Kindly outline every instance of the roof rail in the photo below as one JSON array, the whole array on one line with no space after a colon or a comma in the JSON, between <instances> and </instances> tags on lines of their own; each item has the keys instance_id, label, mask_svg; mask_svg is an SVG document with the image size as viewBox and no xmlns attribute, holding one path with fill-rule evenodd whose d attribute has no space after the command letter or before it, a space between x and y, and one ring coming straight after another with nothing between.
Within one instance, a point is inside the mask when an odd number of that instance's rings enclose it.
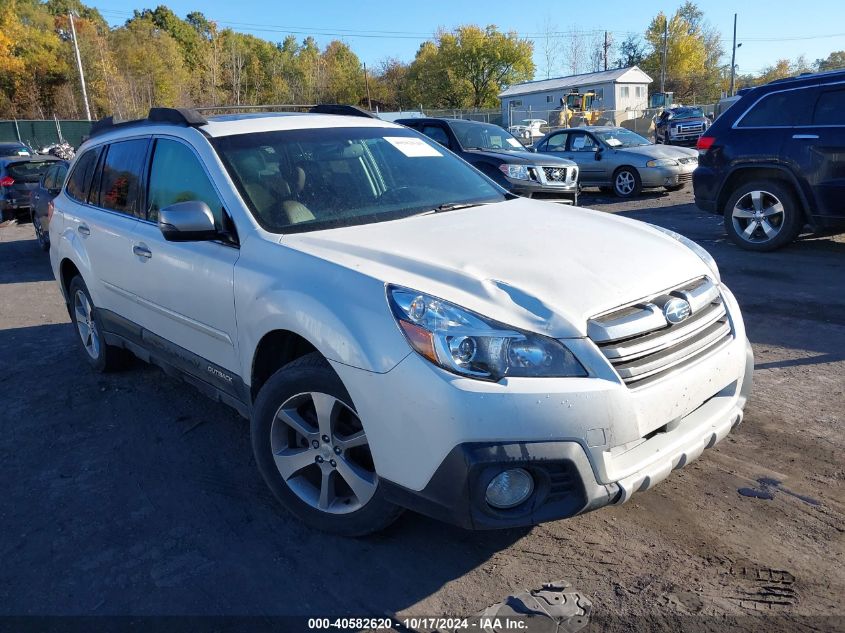
<instances>
[{"instance_id":1,"label":"roof rail","mask_svg":"<svg viewBox=\"0 0 845 633\"><path fill-rule=\"evenodd\" d=\"M165 123L190 127L197 127L209 123L203 116L193 109L181 108L154 107L150 109L147 118L124 121L115 121L113 116L103 118L93 124L88 139L113 130L146 125Z\"/></svg>"},{"instance_id":2,"label":"roof rail","mask_svg":"<svg viewBox=\"0 0 845 633\"><path fill-rule=\"evenodd\" d=\"M363 117L377 119L377 116L367 111L355 106L339 104L319 104L312 107L309 111L310 113L339 115Z\"/></svg>"}]
</instances>

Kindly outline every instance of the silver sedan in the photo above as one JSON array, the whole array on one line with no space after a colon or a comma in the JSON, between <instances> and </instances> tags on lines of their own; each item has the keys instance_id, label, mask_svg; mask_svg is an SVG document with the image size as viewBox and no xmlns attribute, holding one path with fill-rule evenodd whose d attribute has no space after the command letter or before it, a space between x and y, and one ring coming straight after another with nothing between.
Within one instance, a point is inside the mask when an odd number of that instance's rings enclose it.
<instances>
[{"instance_id":1,"label":"silver sedan","mask_svg":"<svg viewBox=\"0 0 845 633\"><path fill-rule=\"evenodd\" d=\"M638 195L643 188L663 187L671 191L683 188L691 179L698 162L698 154L695 149L663 145L655 145L645 138L625 128L605 126L586 126L555 131L544 136L535 146L535 151L569 159L577 163L580 169L580 181L583 186L595 186L612 191L619 197L630 197Z\"/></svg>"}]
</instances>

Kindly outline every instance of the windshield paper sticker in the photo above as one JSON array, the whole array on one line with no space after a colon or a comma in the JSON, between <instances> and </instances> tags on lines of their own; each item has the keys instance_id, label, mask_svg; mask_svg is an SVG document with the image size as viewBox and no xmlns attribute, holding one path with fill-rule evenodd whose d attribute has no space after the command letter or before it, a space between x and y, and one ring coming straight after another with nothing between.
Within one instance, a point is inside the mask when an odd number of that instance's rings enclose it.
<instances>
[{"instance_id":1,"label":"windshield paper sticker","mask_svg":"<svg viewBox=\"0 0 845 633\"><path fill-rule=\"evenodd\" d=\"M513 138L507 138L506 140L509 145L516 148L520 148L524 147L522 145L517 139Z\"/></svg>"},{"instance_id":2,"label":"windshield paper sticker","mask_svg":"<svg viewBox=\"0 0 845 633\"><path fill-rule=\"evenodd\" d=\"M604 140L606 141L605 142L612 147L618 146L622 144L618 139L612 138L608 138Z\"/></svg>"},{"instance_id":3,"label":"windshield paper sticker","mask_svg":"<svg viewBox=\"0 0 845 633\"><path fill-rule=\"evenodd\" d=\"M421 139L413 137L385 137L383 138L407 157L441 157L444 155L433 147L427 144Z\"/></svg>"}]
</instances>

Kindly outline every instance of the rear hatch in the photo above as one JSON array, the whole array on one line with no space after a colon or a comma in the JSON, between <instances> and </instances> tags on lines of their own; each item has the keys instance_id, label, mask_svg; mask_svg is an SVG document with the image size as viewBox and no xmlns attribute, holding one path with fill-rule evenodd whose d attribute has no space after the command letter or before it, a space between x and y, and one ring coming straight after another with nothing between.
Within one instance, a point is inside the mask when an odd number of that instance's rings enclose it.
<instances>
[{"instance_id":1,"label":"rear hatch","mask_svg":"<svg viewBox=\"0 0 845 633\"><path fill-rule=\"evenodd\" d=\"M19 206L25 206L30 204L31 192L38 187L41 176L55 160L27 160L25 161L17 161L7 164L3 181L5 186L3 188L6 200L11 204Z\"/></svg>"}]
</instances>

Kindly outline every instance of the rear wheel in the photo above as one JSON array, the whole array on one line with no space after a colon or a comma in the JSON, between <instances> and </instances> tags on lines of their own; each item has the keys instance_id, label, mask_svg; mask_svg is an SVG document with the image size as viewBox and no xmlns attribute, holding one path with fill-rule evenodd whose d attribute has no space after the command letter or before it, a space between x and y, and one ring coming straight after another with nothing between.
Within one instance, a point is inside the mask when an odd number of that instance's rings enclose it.
<instances>
[{"instance_id":1,"label":"rear wheel","mask_svg":"<svg viewBox=\"0 0 845 633\"><path fill-rule=\"evenodd\" d=\"M88 362L95 371L102 372L112 371L120 366L124 357L124 352L119 348L107 344L104 339L101 321L84 281L80 276L76 276L71 281L68 292L70 300L70 313L86 358Z\"/></svg>"},{"instance_id":2,"label":"rear wheel","mask_svg":"<svg viewBox=\"0 0 845 633\"><path fill-rule=\"evenodd\" d=\"M42 227L40 219L33 212L31 216L32 224L34 228L39 247L44 251L48 251L50 247L49 236Z\"/></svg>"},{"instance_id":3,"label":"rear wheel","mask_svg":"<svg viewBox=\"0 0 845 633\"><path fill-rule=\"evenodd\" d=\"M325 359L319 353L312 353L289 364L276 372L262 387L256 400L251 425L252 446L258 467L266 483L285 508L306 524L320 530L346 536L361 536L384 529L400 515L402 509L386 501L373 462L365 430L340 379Z\"/></svg>"},{"instance_id":4,"label":"rear wheel","mask_svg":"<svg viewBox=\"0 0 845 633\"><path fill-rule=\"evenodd\" d=\"M614 193L619 197L626 198L633 197L639 194L642 188L641 180L636 169L629 167L621 167L613 174L613 185Z\"/></svg>"},{"instance_id":5,"label":"rear wheel","mask_svg":"<svg viewBox=\"0 0 845 633\"><path fill-rule=\"evenodd\" d=\"M740 186L727 201L724 210L725 228L731 240L744 249L756 251L770 251L780 248L793 241L799 234L804 224L803 214L796 196L788 185L774 180L749 182Z\"/></svg>"}]
</instances>

